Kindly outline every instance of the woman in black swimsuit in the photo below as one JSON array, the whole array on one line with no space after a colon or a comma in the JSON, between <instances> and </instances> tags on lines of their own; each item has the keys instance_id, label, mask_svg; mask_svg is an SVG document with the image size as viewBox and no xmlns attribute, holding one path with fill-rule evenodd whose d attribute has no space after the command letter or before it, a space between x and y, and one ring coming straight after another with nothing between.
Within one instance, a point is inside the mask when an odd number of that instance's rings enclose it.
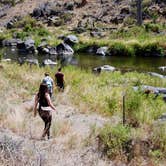
<instances>
[{"instance_id":1,"label":"woman in black swimsuit","mask_svg":"<svg viewBox=\"0 0 166 166\"><path fill-rule=\"evenodd\" d=\"M35 99L34 112L34 116L36 116L37 112L37 106L39 102L39 107L38 112L43 121L44 121L45 125L42 136L41 138L44 139L47 134L48 140L50 137L50 129L52 118L52 116L51 111L56 109L55 108L54 105L53 105L51 100L50 97L48 90L48 88L46 84L41 84L39 90L40 91L36 94Z\"/></svg>"}]
</instances>

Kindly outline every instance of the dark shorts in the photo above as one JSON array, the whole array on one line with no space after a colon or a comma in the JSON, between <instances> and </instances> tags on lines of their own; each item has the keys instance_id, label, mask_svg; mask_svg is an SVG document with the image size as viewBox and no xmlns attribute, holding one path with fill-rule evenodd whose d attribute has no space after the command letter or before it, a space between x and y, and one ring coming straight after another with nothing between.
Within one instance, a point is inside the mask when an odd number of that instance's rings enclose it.
<instances>
[{"instance_id":1,"label":"dark shorts","mask_svg":"<svg viewBox=\"0 0 166 166\"><path fill-rule=\"evenodd\" d=\"M42 119L45 123L51 122L52 118L52 116L51 111L47 111L40 109L39 112L39 114Z\"/></svg>"},{"instance_id":2,"label":"dark shorts","mask_svg":"<svg viewBox=\"0 0 166 166\"><path fill-rule=\"evenodd\" d=\"M60 89L64 89L64 84L60 83L57 83L57 85Z\"/></svg>"}]
</instances>

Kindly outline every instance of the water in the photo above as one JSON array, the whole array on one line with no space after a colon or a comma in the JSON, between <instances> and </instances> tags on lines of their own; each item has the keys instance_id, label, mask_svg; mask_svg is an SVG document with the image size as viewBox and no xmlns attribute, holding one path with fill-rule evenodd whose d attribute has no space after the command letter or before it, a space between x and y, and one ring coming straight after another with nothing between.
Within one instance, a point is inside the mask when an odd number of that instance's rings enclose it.
<instances>
[{"instance_id":1,"label":"water","mask_svg":"<svg viewBox=\"0 0 166 166\"><path fill-rule=\"evenodd\" d=\"M147 72L155 72L163 74L165 73L157 68L161 66L166 66L166 58L164 57L131 57L113 56L107 57L95 56L91 55L79 54L78 56L77 54L78 66L80 66L82 68L92 68L103 65L107 64L115 67L120 70L126 71L130 71Z\"/></svg>"},{"instance_id":2,"label":"water","mask_svg":"<svg viewBox=\"0 0 166 166\"><path fill-rule=\"evenodd\" d=\"M115 56L105 57L92 55L84 54L76 54L71 58L67 59L67 61L63 61L64 64L70 64L75 65L82 68L87 69L92 69L95 67L97 67L103 65L110 65L115 67L120 70L125 71L130 71L149 72L155 72L163 74L165 73L157 68L161 66L166 66L166 58L164 57L129 57ZM54 56L50 57L49 55L45 56L41 55L31 55L33 54L28 55L24 55L18 54L17 50L13 49L5 48L1 49L0 48L0 52L2 52L3 56L3 58L9 58L15 61L17 61L19 57L33 58L37 58L39 61L39 63L42 63L43 59L51 58L54 62L56 60Z\"/></svg>"}]
</instances>

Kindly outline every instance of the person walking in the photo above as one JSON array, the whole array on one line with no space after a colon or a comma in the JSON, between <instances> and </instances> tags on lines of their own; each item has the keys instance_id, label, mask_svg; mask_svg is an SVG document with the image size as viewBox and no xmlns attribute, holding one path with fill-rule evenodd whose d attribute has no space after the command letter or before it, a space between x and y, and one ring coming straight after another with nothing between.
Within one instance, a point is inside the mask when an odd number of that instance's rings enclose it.
<instances>
[{"instance_id":1,"label":"person walking","mask_svg":"<svg viewBox=\"0 0 166 166\"><path fill-rule=\"evenodd\" d=\"M64 83L65 83L64 79L64 75L61 71L61 68L58 68L58 70L55 75L55 79L56 83L57 86L59 91L64 91Z\"/></svg>"},{"instance_id":2,"label":"person walking","mask_svg":"<svg viewBox=\"0 0 166 166\"><path fill-rule=\"evenodd\" d=\"M51 97L52 97L53 91L53 80L50 76L49 73L46 72L44 75L45 75L44 80L43 78L42 83L46 84L47 85L50 96Z\"/></svg>"},{"instance_id":3,"label":"person walking","mask_svg":"<svg viewBox=\"0 0 166 166\"><path fill-rule=\"evenodd\" d=\"M44 121L45 125L41 138L41 139L45 139L46 134L48 139L50 138L50 130L52 118L52 110L55 111L56 111L56 109L52 102L49 94L47 85L42 83L41 82L39 89L39 90L35 97L34 110L34 117L36 116L37 112L37 107L39 103L39 106L38 111L39 115L43 121Z\"/></svg>"}]
</instances>

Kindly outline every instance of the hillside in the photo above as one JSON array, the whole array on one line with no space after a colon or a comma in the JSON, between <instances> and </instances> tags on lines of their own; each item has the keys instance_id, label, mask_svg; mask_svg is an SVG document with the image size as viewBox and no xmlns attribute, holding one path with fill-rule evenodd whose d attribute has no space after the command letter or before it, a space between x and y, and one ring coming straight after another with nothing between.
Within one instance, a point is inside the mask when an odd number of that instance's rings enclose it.
<instances>
[{"instance_id":1,"label":"hillside","mask_svg":"<svg viewBox=\"0 0 166 166\"><path fill-rule=\"evenodd\" d=\"M136 12L136 5L130 0L93 0L89 0L86 4L80 5L82 0L68 1L60 1L62 0L57 1L53 0L49 1L45 0L25 0L23 1L19 1L12 6L11 7L11 3L7 4L8 3L3 4L0 11L0 25L3 26L15 16L24 16L33 12L34 9L43 6L44 3L48 1L47 5L50 5L48 9L51 8L56 12L57 11L66 9L69 10L68 15L72 13L72 18L69 18L69 22L70 26L68 27L77 27L78 25L87 26L91 27L92 26L109 28L110 27L114 28L120 25L123 26L129 26L135 24ZM165 1L145 0L143 3L143 17L144 21L155 21L160 23L164 22L165 16Z\"/></svg>"}]
</instances>

